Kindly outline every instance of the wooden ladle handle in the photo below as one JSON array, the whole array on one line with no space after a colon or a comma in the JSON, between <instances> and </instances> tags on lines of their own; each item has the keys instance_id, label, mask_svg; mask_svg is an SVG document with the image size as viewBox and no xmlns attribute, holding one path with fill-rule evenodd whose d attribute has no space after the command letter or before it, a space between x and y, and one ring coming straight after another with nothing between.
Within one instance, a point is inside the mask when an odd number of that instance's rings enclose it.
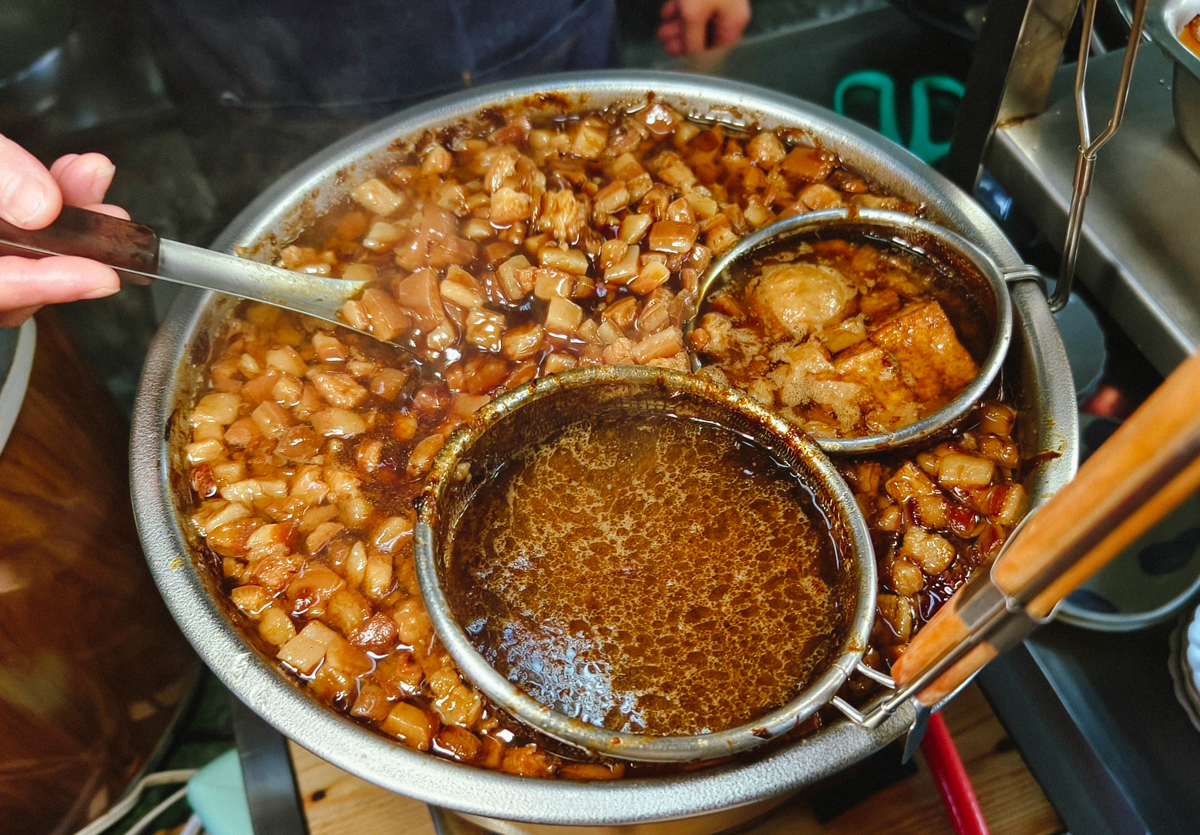
<instances>
[{"instance_id":1,"label":"wooden ladle handle","mask_svg":"<svg viewBox=\"0 0 1200 835\"><path fill-rule=\"evenodd\" d=\"M1200 354L1195 354L1183 362L1122 426L1080 467L1077 476L1032 515L994 565L991 575L995 585L1037 619L1049 615L1062 599L1200 487ZM969 638L970 629L959 608L960 595L956 595L921 629L892 669L899 686L914 680L949 649ZM977 646L918 696L918 702L934 706L998 653L996 647L985 642Z\"/></svg>"},{"instance_id":2,"label":"wooden ladle handle","mask_svg":"<svg viewBox=\"0 0 1200 835\"><path fill-rule=\"evenodd\" d=\"M37 258L54 255L71 255L89 258L119 269L152 275L157 272L160 240L157 234L146 226L99 213L64 205L58 217L50 226L37 230L23 230L0 219L0 253Z\"/></svg>"}]
</instances>

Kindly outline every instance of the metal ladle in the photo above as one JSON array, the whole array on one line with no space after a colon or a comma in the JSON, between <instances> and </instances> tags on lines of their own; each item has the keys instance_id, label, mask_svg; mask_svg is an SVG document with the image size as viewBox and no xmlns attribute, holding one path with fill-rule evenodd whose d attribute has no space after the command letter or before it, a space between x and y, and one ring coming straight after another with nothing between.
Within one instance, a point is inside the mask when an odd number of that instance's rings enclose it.
<instances>
[{"instance_id":1,"label":"metal ladle","mask_svg":"<svg viewBox=\"0 0 1200 835\"><path fill-rule=\"evenodd\" d=\"M13 254L36 258L61 255L86 257L115 268L124 279L139 283L159 279L271 304L355 330L338 314L344 304L362 295L369 282L320 277L292 271L162 238L147 226L66 205L56 221L46 228L32 231L19 228L0 220L0 254Z\"/></svg>"},{"instance_id":2,"label":"metal ladle","mask_svg":"<svg viewBox=\"0 0 1200 835\"><path fill-rule=\"evenodd\" d=\"M852 671L868 677L881 676L861 660L867 646L876 608L877 572L870 534L856 500L832 463L803 431L744 394L693 375L645 366L613 365L576 368L538 378L493 399L446 441L423 485L414 535L414 560L423 601L440 640L463 674L497 706L539 732L582 749L624 759L654 762L694 762L737 754L791 731L831 700ZM619 731L585 721L537 700L498 670L475 643L455 604L453 561L462 559L454 545L457 524L484 484L506 464L532 449L542 448L569 427L611 421L618 415L639 419L655 413L720 427L767 451L791 476L807 487L838 548L841 580L830 582L830 594L844 594L845 627L825 660L790 700L753 720L709 733L679 734ZM581 647L578 658L605 663L603 651ZM617 508L576 510L618 520ZM689 555L662 553L662 559L685 559ZM752 576L758 569L749 563L741 569Z\"/></svg>"}]
</instances>

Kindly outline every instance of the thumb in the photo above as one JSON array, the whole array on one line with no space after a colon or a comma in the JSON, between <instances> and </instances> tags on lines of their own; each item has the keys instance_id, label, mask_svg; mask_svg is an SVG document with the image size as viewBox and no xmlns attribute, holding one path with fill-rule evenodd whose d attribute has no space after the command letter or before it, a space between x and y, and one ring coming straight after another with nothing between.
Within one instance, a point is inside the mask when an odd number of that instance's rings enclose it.
<instances>
[{"instance_id":1,"label":"thumb","mask_svg":"<svg viewBox=\"0 0 1200 835\"><path fill-rule=\"evenodd\" d=\"M62 196L57 184L46 168L31 154L12 140L0 135L0 218L24 229L38 229L46 226L58 215L62 205Z\"/></svg>"}]
</instances>

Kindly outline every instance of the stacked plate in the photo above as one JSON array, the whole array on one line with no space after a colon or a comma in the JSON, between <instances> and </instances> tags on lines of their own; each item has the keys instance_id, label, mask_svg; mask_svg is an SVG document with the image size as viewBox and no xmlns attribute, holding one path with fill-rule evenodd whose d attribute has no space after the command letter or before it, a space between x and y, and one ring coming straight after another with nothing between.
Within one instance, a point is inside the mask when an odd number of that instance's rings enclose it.
<instances>
[{"instance_id":1,"label":"stacked plate","mask_svg":"<svg viewBox=\"0 0 1200 835\"><path fill-rule=\"evenodd\" d=\"M1177 697L1187 713L1193 725L1200 731L1200 608L1197 608L1190 617L1183 618L1178 628L1172 633L1169 660L1169 667Z\"/></svg>"}]
</instances>

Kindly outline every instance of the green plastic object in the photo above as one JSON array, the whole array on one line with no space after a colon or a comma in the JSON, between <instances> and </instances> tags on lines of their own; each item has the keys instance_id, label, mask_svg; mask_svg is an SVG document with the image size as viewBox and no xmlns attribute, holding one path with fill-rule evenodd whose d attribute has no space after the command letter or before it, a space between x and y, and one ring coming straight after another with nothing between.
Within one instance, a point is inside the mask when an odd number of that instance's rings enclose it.
<instances>
[{"instance_id":1,"label":"green plastic object","mask_svg":"<svg viewBox=\"0 0 1200 835\"><path fill-rule=\"evenodd\" d=\"M863 88L875 91L878 96L878 132L893 142L903 145L896 116L895 84L892 78L886 74L875 70L861 70L850 74L840 81L834 92L834 108L837 113L845 115L844 103L846 92L854 88Z\"/></svg>"},{"instance_id":2,"label":"green plastic object","mask_svg":"<svg viewBox=\"0 0 1200 835\"><path fill-rule=\"evenodd\" d=\"M845 98L848 91L857 88L873 91L878 99L878 132L895 143L902 145L929 165L935 163L949 152L951 142L935 142L932 137L932 125L931 92L940 92L954 96L961 100L965 91L964 85L956 79L941 75L922 76L914 81L909 92L912 111L912 130L907 144L901 138L897 116L896 85L890 76L882 72L868 69L854 72L842 79L834 91L834 110L845 116Z\"/></svg>"},{"instance_id":3,"label":"green plastic object","mask_svg":"<svg viewBox=\"0 0 1200 835\"><path fill-rule=\"evenodd\" d=\"M218 757L194 775L188 782L187 797L192 810L200 817L207 835L254 835L238 750L234 748Z\"/></svg>"},{"instance_id":4,"label":"green plastic object","mask_svg":"<svg viewBox=\"0 0 1200 835\"><path fill-rule=\"evenodd\" d=\"M952 95L961 101L965 91L964 85L956 79L946 76L932 75L915 79L911 89L911 101L913 116L913 126L908 148L924 161L931 164L946 156L950 150L951 142L934 142L931 135L932 115L930 103L930 91L938 91Z\"/></svg>"}]
</instances>

